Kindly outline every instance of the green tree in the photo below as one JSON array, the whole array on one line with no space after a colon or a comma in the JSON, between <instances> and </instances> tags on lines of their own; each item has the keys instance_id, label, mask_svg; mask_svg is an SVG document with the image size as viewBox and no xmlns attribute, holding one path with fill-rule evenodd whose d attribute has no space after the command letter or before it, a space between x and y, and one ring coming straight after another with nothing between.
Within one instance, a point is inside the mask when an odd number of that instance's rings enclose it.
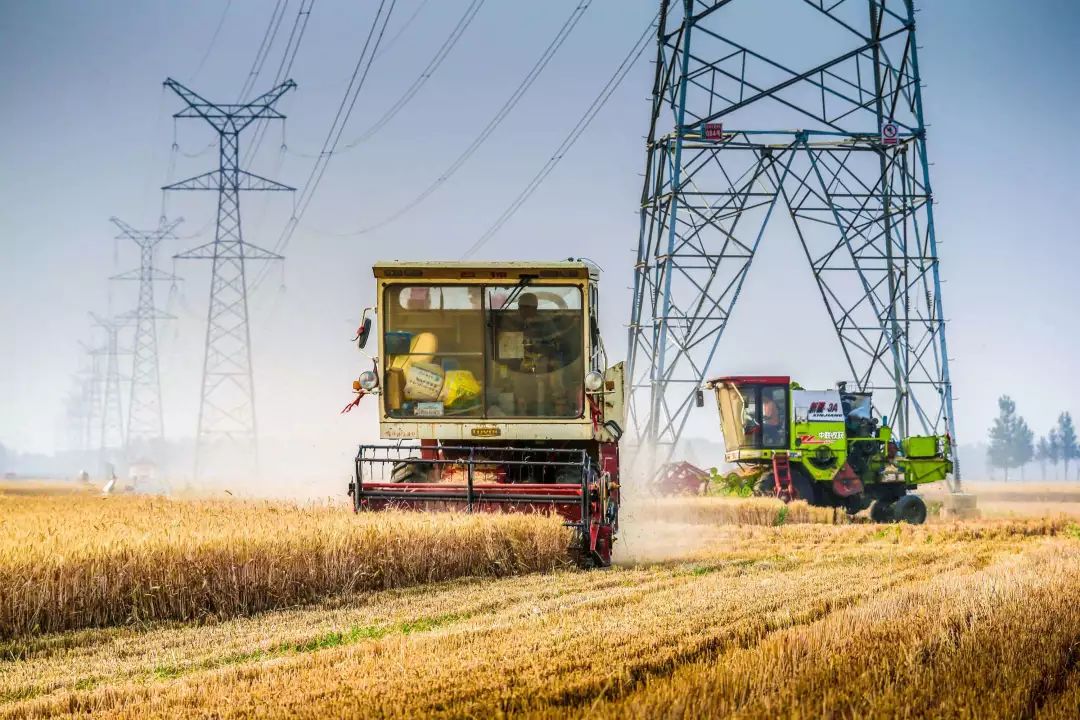
<instances>
[{"instance_id":1,"label":"green tree","mask_svg":"<svg viewBox=\"0 0 1080 720\"><path fill-rule=\"evenodd\" d=\"M1008 395L1003 395L998 399L999 414L989 431L988 461L991 466L1003 469L1005 473L1005 481L1008 481L1008 469L1015 466L1014 456L1017 419L1015 402Z\"/></svg>"},{"instance_id":2,"label":"green tree","mask_svg":"<svg viewBox=\"0 0 1080 720\"><path fill-rule=\"evenodd\" d=\"M1069 480L1069 462L1080 457L1080 445L1078 445L1076 431L1070 412L1062 412L1058 419L1057 433L1059 444L1060 459L1062 460L1064 468L1064 479Z\"/></svg>"},{"instance_id":3,"label":"green tree","mask_svg":"<svg viewBox=\"0 0 1080 720\"><path fill-rule=\"evenodd\" d=\"M1024 480L1024 468L1035 457L1034 434L1022 416L1018 417L1016 423L1012 441L1012 454L1015 465L1019 467L1021 480Z\"/></svg>"},{"instance_id":4,"label":"green tree","mask_svg":"<svg viewBox=\"0 0 1080 720\"><path fill-rule=\"evenodd\" d=\"M1041 479L1046 482L1047 476L1047 464L1050 459L1050 443L1045 435L1039 439L1035 449L1035 459L1038 463L1040 467Z\"/></svg>"},{"instance_id":5,"label":"green tree","mask_svg":"<svg viewBox=\"0 0 1080 720\"><path fill-rule=\"evenodd\" d=\"M1050 430L1047 437L1048 451L1048 459L1052 467L1052 474L1056 479L1057 466L1061 458L1061 446L1056 426Z\"/></svg>"}]
</instances>

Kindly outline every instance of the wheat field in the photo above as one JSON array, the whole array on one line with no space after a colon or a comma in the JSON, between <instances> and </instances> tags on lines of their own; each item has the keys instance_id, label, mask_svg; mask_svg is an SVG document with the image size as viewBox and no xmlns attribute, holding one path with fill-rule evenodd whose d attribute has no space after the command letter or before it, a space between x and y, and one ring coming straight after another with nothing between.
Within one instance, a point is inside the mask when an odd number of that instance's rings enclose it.
<instances>
[{"instance_id":1,"label":"wheat field","mask_svg":"<svg viewBox=\"0 0 1080 720\"><path fill-rule=\"evenodd\" d=\"M651 497L637 502L632 501L623 510L625 515L632 519L639 516L651 522L683 522L693 524L747 525L822 524L842 524L849 522L846 513L839 508L817 507L800 500L786 504L777 499L761 497L740 498L707 496Z\"/></svg>"},{"instance_id":2,"label":"wheat field","mask_svg":"<svg viewBox=\"0 0 1080 720\"><path fill-rule=\"evenodd\" d=\"M128 496L104 497L85 492L34 496L0 494L0 640L30 633L159 620L188 620L244 614L352 592L431 582L468 575L495 576L554 569L568 563L569 532L554 518L522 514L485 517L407 513L355 516L343 507L233 501L186 501Z\"/></svg>"},{"instance_id":3,"label":"wheat field","mask_svg":"<svg viewBox=\"0 0 1080 720\"><path fill-rule=\"evenodd\" d=\"M774 522L754 504L739 524L695 525L633 518L641 538L708 528L701 543L660 561L627 560L610 570L583 572L563 565L553 550L536 573L527 563L457 577L413 575L411 583L371 583L258 612L206 614L193 620L118 621L63 631L32 630L0 641L0 718L93 717L506 717L837 717L1076 718L1080 709L1080 525L1067 517L969 521L919 526ZM338 537L346 520L381 541L396 533L444 532L441 525L478 532L471 524L499 519L445 516L353 516L338 509L215 503L203 536L195 529L205 504L152 503L143 532L159 534L167 516L184 518L171 538L221 536L231 517L274 523L266 535L282 538L320 516L328 534ZM86 512L51 532L68 540L88 534ZM102 527L100 546L132 547L130 534ZM433 546L400 544L399 557Z\"/></svg>"}]
</instances>

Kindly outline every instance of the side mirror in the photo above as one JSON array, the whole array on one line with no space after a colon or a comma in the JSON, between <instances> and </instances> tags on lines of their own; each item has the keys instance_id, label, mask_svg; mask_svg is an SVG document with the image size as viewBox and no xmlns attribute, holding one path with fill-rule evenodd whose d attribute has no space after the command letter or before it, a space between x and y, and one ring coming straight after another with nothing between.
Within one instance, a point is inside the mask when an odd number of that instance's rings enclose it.
<instances>
[{"instance_id":1,"label":"side mirror","mask_svg":"<svg viewBox=\"0 0 1080 720\"><path fill-rule=\"evenodd\" d=\"M619 424L614 420L609 420L604 423L604 426L608 431L616 442L620 440L623 434L623 430Z\"/></svg>"},{"instance_id":2,"label":"side mirror","mask_svg":"<svg viewBox=\"0 0 1080 720\"><path fill-rule=\"evenodd\" d=\"M371 319L368 316L368 311L366 308L362 317L361 324L357 331L355 339L358 347L362 349L366 346L370 333L372 325Z\"/></svg>"},{"instance_id":3,"label":"side mirror","mask_svg":"<svg viewBox=\"0 0 1080 720\"><path fill-rule=\"evenodd\" d=\"M704 407L704 391L698 387L695 394L695 403L698 408Z\"/></svg>"}]
</instances>

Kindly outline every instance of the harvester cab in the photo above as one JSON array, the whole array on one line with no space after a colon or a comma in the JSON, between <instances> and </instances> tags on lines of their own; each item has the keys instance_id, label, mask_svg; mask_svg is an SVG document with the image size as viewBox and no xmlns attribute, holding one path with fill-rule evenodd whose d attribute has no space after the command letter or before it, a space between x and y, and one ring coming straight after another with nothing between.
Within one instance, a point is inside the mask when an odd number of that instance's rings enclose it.
<instances>
[{"instance_id":1,"label":"harvester cab","mask_svg":"<svg viewBox=\"0 0 1080 720\"><path fill-rule=\"evenodd\" d=\"M908 492L923 484L943 480L952 470L950 438L946 435L894 438L886 418L875 417L871 392L849 392L842 382L835 390L807 391L787 376L735 376L712 379L705 385L716 393L725 447L725 459L739 468L738 473L754 484L756 494L780 497L785 500L802 499L814 505L841 507L852 513L871 507L871 517L878 522L900 521L924 523L927 509L921 498Z\"/></svg>"},{"instance_id":2,"label":"harvester cab","mask_svg":"<svg viewBox=\"0 0 1080 720\"><path fill-rule=\"evenodd\" d=\"M379 337L379 357L368 356L374 365L354 382L355 404L365 396L376 396L381 438L393 443L360 445L350 490L355 511L397 509L556 513L575 529L575 553L582 565L608 565L618 526L619 492L618 442L625 426L623 363L609 366L597 321L597 269L583 261L545 263L379 262L373 267L377 288L376 306L365 311L356 338L362 349L372 331Z\"/></svg>"}]
</instances>

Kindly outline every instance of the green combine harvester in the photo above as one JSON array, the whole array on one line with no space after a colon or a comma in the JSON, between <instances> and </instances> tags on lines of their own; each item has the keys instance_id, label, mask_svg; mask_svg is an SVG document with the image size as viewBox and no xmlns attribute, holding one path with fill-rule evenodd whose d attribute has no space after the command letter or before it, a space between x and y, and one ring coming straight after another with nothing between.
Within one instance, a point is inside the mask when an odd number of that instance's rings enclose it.
<instances>
[{"instance_id":1,"label":"green combine harvester","mask_svg":"<svg viewBox=\"0 0 1080 720\"><path fill-rule=\"evenodd\" d=\"M870 392L849 392L842 383L834 390L809 391L785 376L734 376L712 379L705 385L716 393L726 451L725 459L737 466L741 481L753 483L757 495L774 496L787 501L801 499L818 506L842 507L852 514L869 508L874 522L924 523L928 511L921 497L909 493L920 485L944 480L953 468L949 435L894 438L886 418L874 418Z\"/></svg>"}]
</instances>

